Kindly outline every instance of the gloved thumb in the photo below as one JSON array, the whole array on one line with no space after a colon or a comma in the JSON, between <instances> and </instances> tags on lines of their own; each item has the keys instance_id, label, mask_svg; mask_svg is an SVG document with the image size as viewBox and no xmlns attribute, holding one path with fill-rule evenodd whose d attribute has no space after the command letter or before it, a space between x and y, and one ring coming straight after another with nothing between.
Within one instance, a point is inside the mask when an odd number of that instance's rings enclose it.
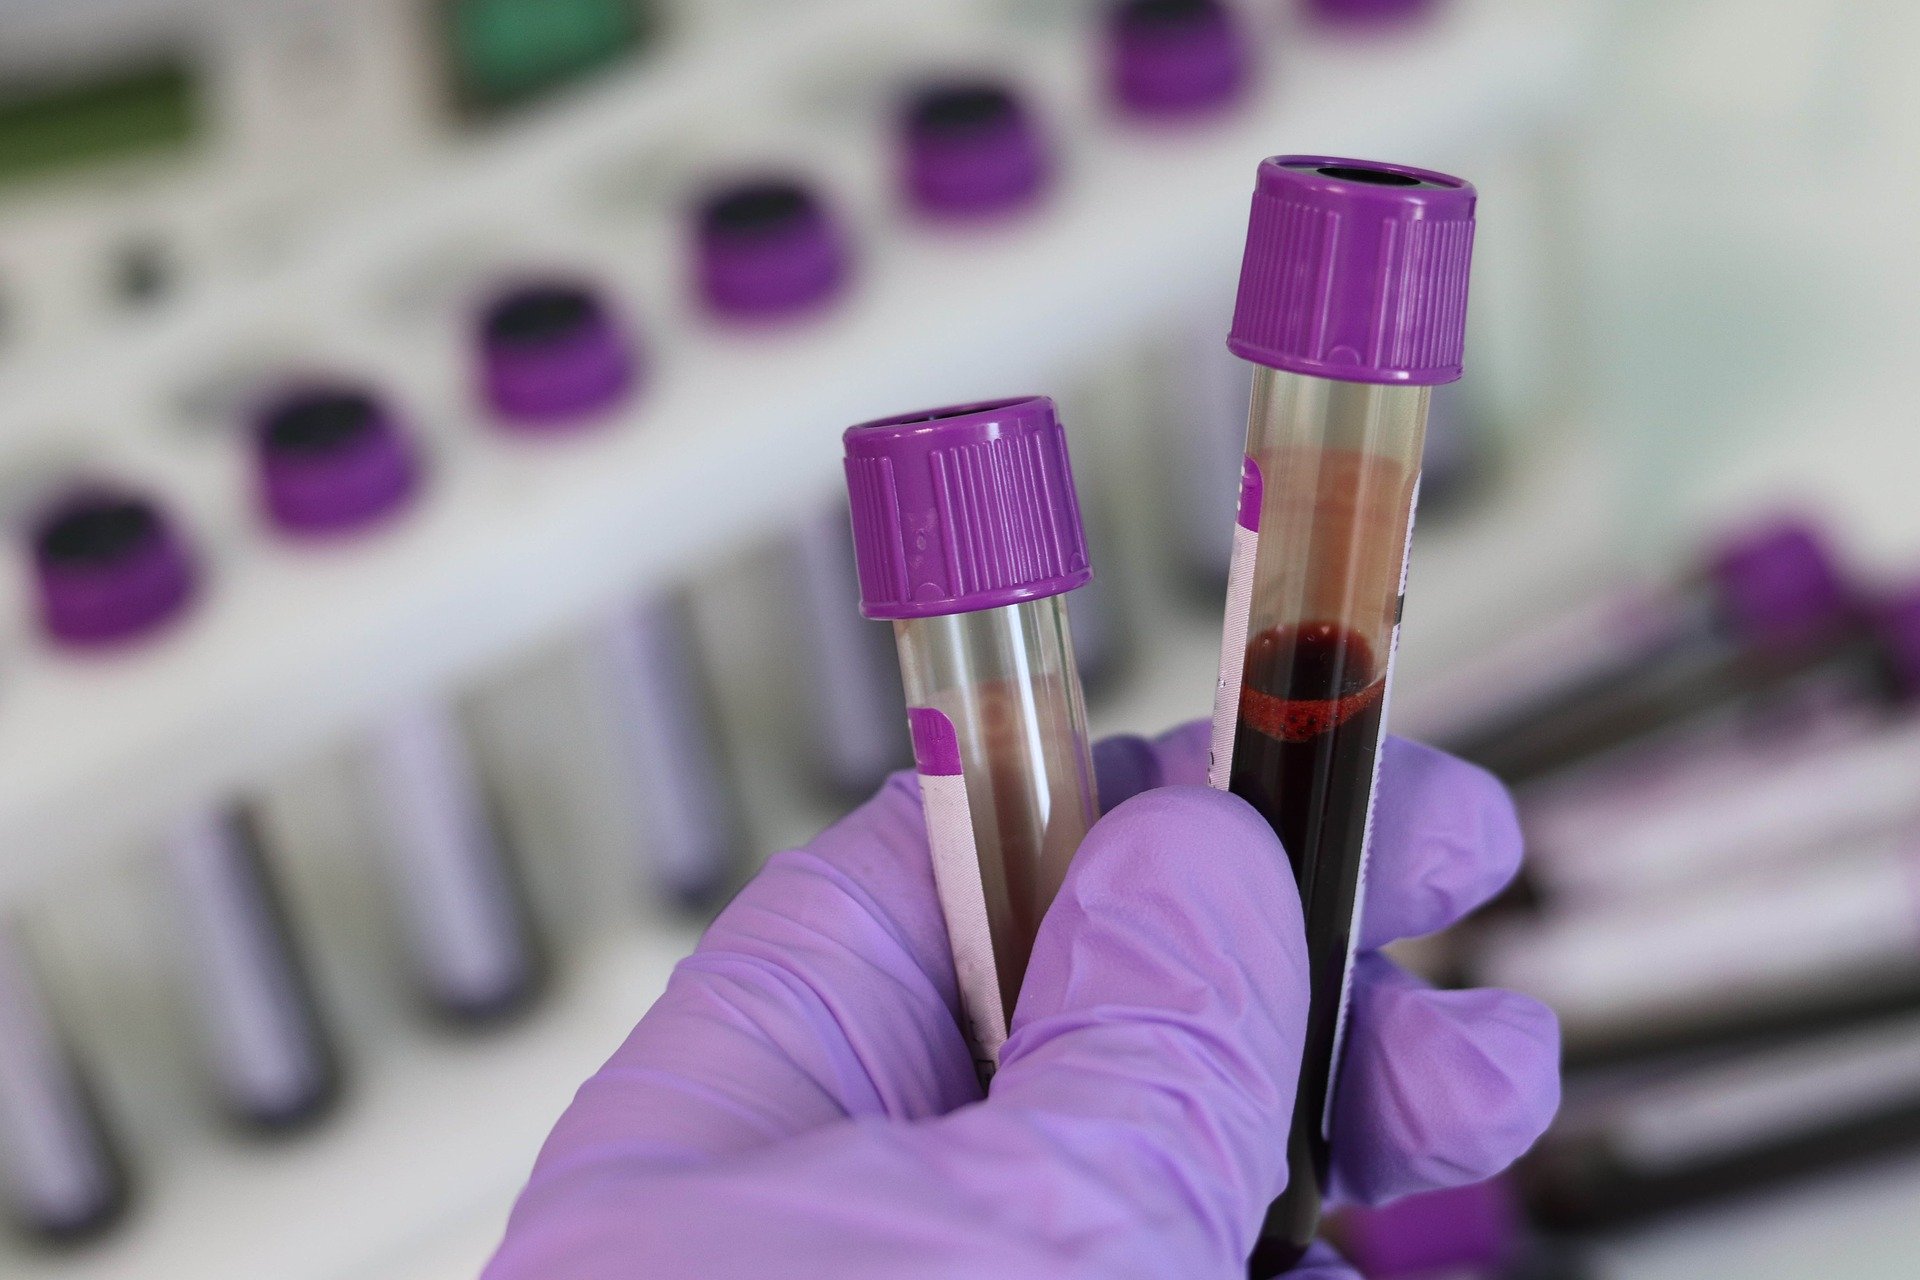
<instances>
[{"instance_id":1,"label":"gloved thumb","mask_svg":"<svg viewBox=\"0 0 1920 1280\"><path fill-rule=\"evenodd\" d=\"M1019 1109L1127 1211L1205 1238L1186 1242L1234 1274L1241 1268L1266 1205L1283 1187L1285 1146L1304 1034L1308 971L1298 895L1282 849L1267 824L1244 800L1190 785L1153 790L1126 801L1091 828L1042 926L988 1100L992 1109Z\"/></svg>"}]
</instances>

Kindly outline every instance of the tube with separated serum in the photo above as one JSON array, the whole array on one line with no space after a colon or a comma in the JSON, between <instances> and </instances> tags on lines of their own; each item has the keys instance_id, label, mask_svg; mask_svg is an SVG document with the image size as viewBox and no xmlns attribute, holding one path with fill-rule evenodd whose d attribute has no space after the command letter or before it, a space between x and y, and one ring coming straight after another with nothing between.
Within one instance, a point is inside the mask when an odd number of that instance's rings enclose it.
<instances>
[{"instance_id":1,"label":"tube with separated serum","mask_svg":"<svg viewBox=\"0 0 1920 1280\"><path fill-rule=\"evenodd\" d=\"M1431 385L1459 378L1476 195L1470 184L1442 174L1401 166L1314 156L1279 156L1260 164L1229 348L1256 366L1215 708L1210 783L1251 801L1279 835L1300 887L1310 961L1310 1005L1284 1194L1270 1210L1249 1274L1265 1277L1297 1263L1314 1237L1327 1175L1332 1090L1338 1075L1356 919L1361 907L1373 795Z\"/></svg>"},{"instance_id":2,"label":"tube with separated serum","mask_svg":"<svg viewBox=\"0 0 1920 1280\"><path fill-rule=\"evenodd\" d=\"M862 610L867 617L894 621L938 892L955 962L965 1031L983 1079L993 1072L1039 925L1064 878L1069 861L1098 812L1082 694L1070 634L1066 595L1092 578L1063 432L1050 398L1032 397L915 413L854 426L843 437Z\"/></svg>"}]
</instances>

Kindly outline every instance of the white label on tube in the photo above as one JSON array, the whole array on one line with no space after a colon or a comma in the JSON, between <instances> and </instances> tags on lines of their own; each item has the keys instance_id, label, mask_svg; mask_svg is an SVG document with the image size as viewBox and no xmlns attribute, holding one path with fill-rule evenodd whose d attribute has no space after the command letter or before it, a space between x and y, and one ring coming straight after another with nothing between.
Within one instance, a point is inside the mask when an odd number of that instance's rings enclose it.
<instances>
[{"instance_id":1,"label":"white label on tube","mask_svg":"<svg viewBox=\"0 0 1920 1280\"><path fill-rule=\"evenodd\" d=\"M96 1212L111 1194L109 1171L103 1166L92 1120L32 977L12 953L13 940L0 935L0 1179L25 1217L32 1222L65 1223L82 1221Z\"/></svg>"},{"instance_id":2,"label":"white label on tube","mask_svg":"<svg viewBox=\"0 0 1920 1280\"><path fill-rule=\"evenodd\" d=\"M451 707L422 702L389 719L377 732L372 747L376 813L401 891L402 908L413 947L433 994L458 1005L482 1006L511 998L530 975L531 960L524 950L515 895L490 818L480 780L456 714Z\"/></svg>"},{"instance_id":3,"label":"white label on tube","mask_svg":"<svg viewBox=\"0 0 1920 1280\"><path fill-rule=\"evenodd\" d=\"M249 1114L275 1116L303 1109L322 1082L323 1066L309 1032L309 1014L290 950L239 816L207 808L177 823L166 845L167 859L185 916L185 934L195 987L213 1041L214 1073L236 1105Z\"/></svg>"},{"instance_id":4,"label":"white label on tube","mask_svg":"<svg viewBox=\"0 0 1920 1280\"><path fill-rule=\"evenodd\" d=\"M1664 1016L1682 1017L1701 1008L1814 999L1837 984L1900 978L1920 971L1920 905L1916 905L1914 852L1904 847L1894 853L1837 864L1823 860L1805 872L1714 894L1583 913L1558 923L1511 928L1489 940L1482 975L1491 985L1511 986L1553 1004L1571 1030L1600 1028Z\"/></svg>"},{"instance_id":5,"label":"white label on tube","mask_svg":"<svg viewBox=\"0 0 1920 1280\"><path fill-rule=\"evenodd\" d=\"M1258 543L1259 514L1263 491L1261 473L1253 457L1243 458L1239 514L1234 531L1222 636L1222 646L1211 733L1208 783L1214 790L1229 790L1235 734L1244 677Z\"/></svg>"},{"instance_id":6,"label":"white label on tube","mask_svg":"<svg viewBox=\"0 0 1920 1280\"><path fill-rule=\"evenodd\" d=\"M958 990L970 1041L984 1080L997 1065L1000 1051L1007 1035L1007 1016L1003 1006L976 841L956 735L950 719L935 709L915 706L908 713L917 764L934 877L956 970Z\"/></svg>"},{"instance_id":7,"label":"white label on tube","mask_svg":"<svg viewBox=\"0 0 1920 1280\"><path fill-rule=\"evenodd\" d=\"M1651 1086L1623 1098L1604 1126L1613 1152L1638 1172L1656 1175L1812 1135L1826 1128L1920 1102L1920 1020L1909 1018L1844 1035L1826 1037Z\"/></svg>"},{"instance_id":8,"label":"white label on tube","mask_svg":"<svg viewBox=\"0 0 1920 1280\"><path fill-rule=\"evenodd\" d=\"M1382 703L1367 796L1367 805L1354 898L1347 926L1347 943L1321 1125L1323 1138L1329 1138L1351 1002L1352 975L1366 894L1379 774L1388 730L1393 671L1400 629L1399 619L1404 610L1414 515L1417 510L1421 476L1416 475L1410 502L1407 526L1403 541L1394 624L1390 630L1386 667L1383 676Z\"/></svg>"}]
</instances>

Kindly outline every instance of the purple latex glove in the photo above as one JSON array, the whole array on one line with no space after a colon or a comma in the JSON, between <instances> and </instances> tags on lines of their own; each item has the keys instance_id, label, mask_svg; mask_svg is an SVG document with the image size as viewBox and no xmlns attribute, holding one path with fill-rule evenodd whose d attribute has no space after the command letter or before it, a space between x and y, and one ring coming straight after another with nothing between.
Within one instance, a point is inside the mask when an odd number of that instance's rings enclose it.
<instances>
[{"instance_id":1,"label":"purple latex glove","mask_svg":"<svg viewBox=\"0 0 1920 1280\"><path fill-rule=\"evenodd\" d=\"M914 778L906 773L804 849L778 854L721 915L611 1061L582 1087L543 1149L486 1280L834 1276L841 1280L909 1276L1238 1278L1266 1205L1279 1191L1308 990L1298 898L1276 837L1243 801L1203 788L1207 727L1192 724L1157 741L1111 739L1096 750L1102 794L1114 807L1089 833L1041 930L990 1096L983 1100L956 1019L956 992ZM1544 1007L1512 993L1430 991L1375 953L1359 961L1334 1133L1334 1193L1368 1202L1484 1178L1507 1166L1540 1134L1557 1105L1557 1027ZM1415 744L1389 740L1381 773L1362 947L1441 929L1494 894L1515 872L1521 844L1509 799L1486 773ZM1352 1277L1332 1253L1317 1248L1295 1276Z\"/></svg>"}]
</instances>

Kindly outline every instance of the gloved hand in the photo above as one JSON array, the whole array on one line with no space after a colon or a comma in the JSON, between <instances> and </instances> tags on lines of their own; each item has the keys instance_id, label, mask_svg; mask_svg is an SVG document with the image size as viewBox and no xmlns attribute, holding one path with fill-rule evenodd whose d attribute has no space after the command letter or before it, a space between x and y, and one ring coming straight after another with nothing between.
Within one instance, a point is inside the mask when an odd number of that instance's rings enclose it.
<instances>
[{"instance_id":1,"label":"gloved hand","mask_svg":"<svg viewBox=\"0 0 1920 1280\"><path fill-rule=\"evenodd\" d=\"M956 1019L957 997L914 778L906 773L804 849L778 854L719 917L611 1061L582 1087L543 1149L486 1280L766 1277L1239 1277L1263 1211L1285 1181L1283 1151L1304 1029L1306 962L1297 894L1276 837L1242 800L1203 788L1207 731L1202 723L1159 740L1109 739L1095 752L1109 813L1092 828L1040 933L990 1095L983 1102ZM1368 1202L1489 1177L1529 1147L1557 1107L1557 1028L1543 1006L1504 991L1430 991L1372 949L1446 926L1496 892L1515 871L1521 846L1510 801L1488 774L1420 746L1393 739L1385 747L1346 1056L1334 1120L1334 1194ZM1333 1254L1318 1247L1294 1276L1351 1277Z\"/></svg>"}]
</instances>

